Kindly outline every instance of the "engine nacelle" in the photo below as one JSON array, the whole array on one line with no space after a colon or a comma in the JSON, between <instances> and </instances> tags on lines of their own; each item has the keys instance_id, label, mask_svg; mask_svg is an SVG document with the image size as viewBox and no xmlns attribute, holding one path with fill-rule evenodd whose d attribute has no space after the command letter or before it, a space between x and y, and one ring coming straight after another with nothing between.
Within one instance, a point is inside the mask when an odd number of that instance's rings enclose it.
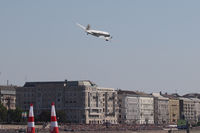
<instances>
[{"instance_id":1,"label":"engine nacelle","mask_svg":"<svg viewBox=\"0 0 200 133\"><path fill-rule=\"evenodd\" d=\"M105 40L108 41L113 38L111 37L105 37Z\"/></svg>"}]
</instances>

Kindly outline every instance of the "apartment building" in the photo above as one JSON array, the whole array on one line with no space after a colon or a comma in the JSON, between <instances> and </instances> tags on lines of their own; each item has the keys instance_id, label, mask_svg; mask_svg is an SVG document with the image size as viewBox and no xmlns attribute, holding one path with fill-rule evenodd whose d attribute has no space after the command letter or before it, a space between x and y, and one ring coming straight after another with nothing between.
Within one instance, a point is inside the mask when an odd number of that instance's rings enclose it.
<instances>
[{"instance_id":1,"label":"apartment building","mask_svg":"<svg viewBox=\"0 0 200 133\"><path fill-rule=\"evenodd\" d=\"M140 106L139 104L140 110L140 124L154 124L154 99L151 95L143 93L138 93L139 96L140 94L139 100Z\"/></svg>"},{"instance_id":2,"label":"apartment building","mask_svg":"<svg viewBox=\"0 0 200 133\"><path fill-rule=\"evenodd\" d=\"M195 123L200 122L200 99L196 98L190 98L194 103L194 118L195 116L194 120L195 118Z\"/></svg>"},{"instance_id":3,"label":"apartment building","mask_svg":"<svg viewBox=\"0 0 200 133\"><path fill-rule=\"evenodd\" d=\"M195 119L196 123L200 121L200 94L198 93L187 93L189 94L185 94L183 97L189 98L194 102L195 110Z\"/></svg>"},{"instance_id":4,"label":"apartment building","mask_svg":"<svg viewBox=\"0 0 200 133\"><path fill-rule=\"evenodd\" d=\"M118 90L118 98L119 112L118 121L119 123L134 124L138 124L140 123L140 119L139 115L140 117L139 102L139 96L133 91L126 91Z\"/></svg>"},{"instance_id":5,"label":"apartment building","mask_svg":"<svg viewBox=\"0 0 200 133\"><path fill-rule=\"evenodd\" d=\"M8 109L12 109L12 110L16 109L16 92L15 90L16 86L0 86L0 103L5 107Z\"/></svg>"},{"instance_id":6,"label":"apartment building","mask_svg":"<svg viewBox=\"0 0 200 133\"><path fill-rule=\"evenodd\" d=\"M169 100L168 108L169 112L169 124L177 124L177 123L180 118L180 104L179 104L180 102L178 98L176 96L170 95L166 93L164 94L162 94L162 96L167 97Z\"/></svg>"},{"instance_id":7,"label":"apartment building","mask_svg":"<svg viewBox=\"0 0 200 133\"><path fill-rule=\"evenodd\" d=\"M86 115L87 113L86 123L99 124L108 123L117 124L118 109L117 100L117 92L112 88L107 88L97 87L94 89L88 88L86 91Z\"/></svg>"},{"instance_id":8,"label":"apartment building","mask_svg":"<svg viewBox=\"0 0 200 133\"><path fill-rule=\"evenodd\" d=\"M150 95L140 92L128 91L118 90L118 98L119 110L119 114L118 119L119 123L136 124L154 124L154 104L153 97Z\"/></svg>"},{"instance_id":9,"label":"apartment building","mask_svg":"<svg viewBox=\"0 0 200 133\"><path fill-rule=\"evenodd\" d=\"M180 104L180 111L181 119L183 119L187 120L190 124L194 124L196 123L195 120L196 122L195 117L195 106L194 101L188 98L180 97L179 96Z\"/></svg>"},{"instance_id":10,"label":"apartment building","mask_svg":"<svg viewBox=\"0 0 200 133\"><path fill-rule=\"evenodd\" d=\"M94 83L88 80L81 81L68 81L46 82L28 82L22 87L17 88L16 94L17 96L17 106L24 110L28 110L30 102L34 104L34 110L36 118L42 111L49 110L51 106L51 102L55 102L56 110L63 110L66 114L66 120L71 123L99 124L104 124L102 123L108 122L113 124L117 124L117 112L118 108L117 103L117 95L116 91L112 88L103 88L99 87Z\"/></svg>"},{"instance_id":11,"label":"apartment building","mask_svg":"<svg viewBox=\"0 0 200 133\"><path fill-rule=\"evenodd\" d=\"M175 98L171 97L170 99L169 97L169 123L172 124L177 124L177 123L180 118L180 113L179 100Z\"/></svg>"},{"instance_id":12,"label":"apartment building","mask_svg":"<svg viewBox=\"0 0 200 133\"><path fill-rule=\"evenodd\" d=\"M167 124L169 123L169 98L164 97L161 95L159 94L161 93L152 93L152 94L154 97L154 122L156 125Z\"/></svg>"}]
</instances>

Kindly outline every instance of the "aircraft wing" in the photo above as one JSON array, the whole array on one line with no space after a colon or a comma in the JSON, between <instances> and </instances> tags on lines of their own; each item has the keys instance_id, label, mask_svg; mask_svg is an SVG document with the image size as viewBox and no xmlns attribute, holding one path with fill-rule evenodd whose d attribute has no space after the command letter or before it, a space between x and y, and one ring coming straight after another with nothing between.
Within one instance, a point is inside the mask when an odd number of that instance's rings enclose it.
<instances>
[{"instance_id":1,"label":"aircraft wing","mask_svg":"<svg viewBox=\"0 0 200 133\"><path fill-rule=\"evenodd\" d=\"M99 38L104 39L105 41L109 41L113 38L111 37L99 36Z\"/></svg>"},{"instance_id":2,"label":"aircraft wing","mask_svg":"<svg viewBox=\"0 0 200 133\"><path fill-rule=\"evenodd\" d=\"M87 30L85 29L87 28L82 25L78 23L75 24L84 30Z\"/></svg>"},{"instance_id":3,"label":"aircraft wing","mask_svg":"<svg viewBox=\"0 0 200 133\"><path fill-rule=\"evenodd\" d=\"M101 36L97 33L93 32L88 32L92 35L98 37L99 37Z\"/></svg>"}]
</instances>

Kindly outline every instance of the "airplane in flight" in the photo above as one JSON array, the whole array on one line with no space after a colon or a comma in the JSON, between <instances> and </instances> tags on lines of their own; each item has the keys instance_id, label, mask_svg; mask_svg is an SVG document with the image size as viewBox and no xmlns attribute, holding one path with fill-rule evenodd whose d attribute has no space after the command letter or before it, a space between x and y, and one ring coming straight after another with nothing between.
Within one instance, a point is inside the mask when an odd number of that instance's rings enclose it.
<instances>
[{"instance_id":1,"label":"airplane in flight","mask_svg":"<svg viewBox=\"0 0 200 133\"><path fill-rule=\"evenodd\" d=\"M108 41L112 39L112 37L109 33L104 31L94 30L90 29L90 25L88 23L87 27L85 27L82 25L78 23L76 23L77 25L78 26L84 30L86 30L84 31L88 34L87 35L89 34L100 38L106 39L104 40Z\"/></svg>"}]
</instances>

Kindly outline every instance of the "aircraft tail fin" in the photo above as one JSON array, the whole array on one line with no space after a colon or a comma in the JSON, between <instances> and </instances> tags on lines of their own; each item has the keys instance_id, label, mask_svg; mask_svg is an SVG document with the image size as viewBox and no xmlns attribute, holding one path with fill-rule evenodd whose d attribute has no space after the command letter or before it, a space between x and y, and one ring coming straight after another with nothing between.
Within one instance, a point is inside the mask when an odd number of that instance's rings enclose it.
<instances>
[{"instance_id":1,"label":"aircraft tail fin","mask_svg":"<svg viewBox=\"0 0 200 133\"><path fill-rule=\"evenodd\" d=\"M88 24L86 28L86 30L90 30L90 25Z\"/></svg>"}]
</instances>

